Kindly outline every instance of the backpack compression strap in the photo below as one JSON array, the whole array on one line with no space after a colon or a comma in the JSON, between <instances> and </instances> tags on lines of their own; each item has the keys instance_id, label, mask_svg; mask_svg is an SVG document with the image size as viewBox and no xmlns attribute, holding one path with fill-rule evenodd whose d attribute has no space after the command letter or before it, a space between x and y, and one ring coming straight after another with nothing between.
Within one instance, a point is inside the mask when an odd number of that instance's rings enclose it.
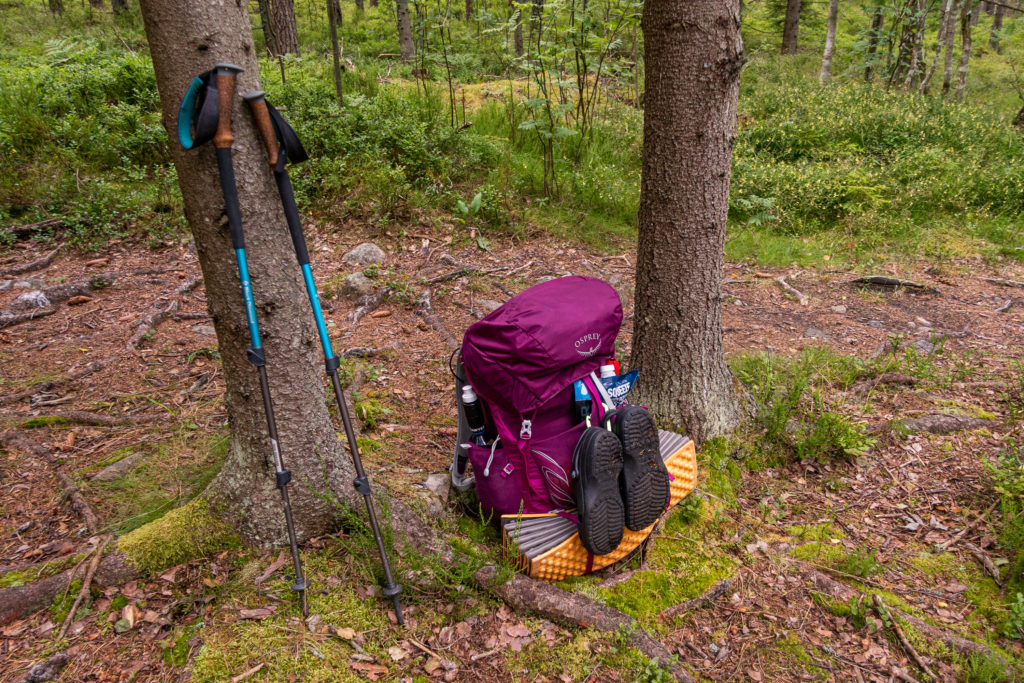
<instances>
[{"instance_id":1,"label":"backpack compression strap","mask_svg":"<svg viewBox=\"0 0 1024 683\"><path fill-rule=\"evenodd\" d=\"M177 123L177 133L180 144L186 149L197 147L211 140L216 132L219 114L218 97L219 93L212 71L208 71L194 78L180 105Z\"/></svg>"}]
</instances>

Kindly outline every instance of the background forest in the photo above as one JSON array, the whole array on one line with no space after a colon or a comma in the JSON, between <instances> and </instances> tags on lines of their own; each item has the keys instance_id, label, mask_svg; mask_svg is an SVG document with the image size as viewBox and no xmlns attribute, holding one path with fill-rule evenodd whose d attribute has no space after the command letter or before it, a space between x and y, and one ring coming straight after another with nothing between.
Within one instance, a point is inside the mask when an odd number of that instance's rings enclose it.
<instances>
[{"instance_id":1,"label":"background forest","mask_svg":"<svg viewBox=\"0 0 1024 683\"><path fill-rule=\"evenodd\" d=\"M263 86L299 131L313 159L292 172L301 204L315 215L366 222L385 228L414 214L434 222L471 215L483 236L500 233L524 237L539 231L577 237L593 245L625 245L635 232L639 188L644 78L638 2L557 0L536 4L423 2L409 5L416 57L400 60L394 5L342 6L338 32L341 54L340 96L336 96L326 6L300 0L295 6L299 52L261 59ZM962 36L955 30L952 83L946 92L937 39L942 3L841 3L831 83L818 85L828 7L807 2L800 13L798 54L778 54L785 2L747 2L742 23L746 54L730 206L728 257L777 264L883 259L892 254L944 257L969 254L1020 256L1015 244L1024 198L1024 144L1019 127L1024 96L1024 29L1012 10L996 29L993 14L976 8L969 65L962 67ZM78 243L94 249L110 238L140 231L156 243L182 233L181 203L158 114L156 89L137 10L114 16L69 2L63 14L49 16L28 5L4 8L0 37L5 47L0 68L0 227L62 216ZM257 41L263 37L258 6L252 4Z\"/></svg>"},{"instance_id":2,"label":"background forest","mask_svg":"<svg viewBox=\"0 0 1024 683\"><path fill-rule=\"evenodd\" d=\"M728 364L757 401L756 416L734 435L699 445L699 484L637 555L615 571L558 582L564 592L622 612L634 631L580 627L529 613L473 579L487 564L506 568L495 528L459 513L442 485L457 430L448 355L470 323L536 282L571 273L601 276L618 290L626 313L617 353L627 359L632 342L645 92L642 2L631 0L255 0L248 3L262 85L301 137L311 159L290 167L329 328L360 431L358 441L374 484L431 520L453 550L450 563L416 553L387 533L410 623L401 631L380 596L377 548L361 519L340 509L336 531L304 542L312 616L303 624L290 595L286 554L251 548L211 515L202 494L230 454L223 360L178 185L139 8L122 0L5 0L0 8L0 680L16 680L40 662L53 667L28 680L427 680L634 681L699 680L1017 681L1024 670L1024 25L1019 0L750 0L742 4L744 45L721 308ZM118 552L135 547L138 579L119 584L75 578L115 535ZM6 596L61 576L70 586L19 614ZM638 632L671 656L661 662L635 647ZM381 246L371 263L349 258L367 239ZM37 291L53 297L44 311L15 305Z\"/></svg>"}]
</instances>

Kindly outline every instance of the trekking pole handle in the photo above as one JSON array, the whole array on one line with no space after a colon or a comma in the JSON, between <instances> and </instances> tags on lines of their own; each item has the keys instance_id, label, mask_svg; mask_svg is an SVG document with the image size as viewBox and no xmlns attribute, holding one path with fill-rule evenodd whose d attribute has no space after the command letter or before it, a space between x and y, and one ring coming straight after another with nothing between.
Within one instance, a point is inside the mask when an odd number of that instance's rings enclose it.
<instances>
[{"instance_id":1,"label":"trekking pole handle","mask_svg":"<svg viewBox=\"0 0 1024 683\"><path fill-rule=\"evenodd\" d=\"M231 118L233 101L235 93L237 74L245 70L242 67L228 63L218 63L214 68L214 74L218 91L218 105L219 111L217 131L213 139L215 147L219 149L230 148L234 139L231 129Z\"/></svg>"},{"instance_id":2,"label":"trekking pole handle","mask_svg":"<svg viewBox=\"0 0 1024 683\"><path fill-rule=\"evenodd\" d=\"M266 149L269 162L272 168L276 168L278 160L279 148L277 138L264 95L264 91L256 90L243 94L243 98L247 103L256 121L258 129Z\"/></svg>"}]
</instances>

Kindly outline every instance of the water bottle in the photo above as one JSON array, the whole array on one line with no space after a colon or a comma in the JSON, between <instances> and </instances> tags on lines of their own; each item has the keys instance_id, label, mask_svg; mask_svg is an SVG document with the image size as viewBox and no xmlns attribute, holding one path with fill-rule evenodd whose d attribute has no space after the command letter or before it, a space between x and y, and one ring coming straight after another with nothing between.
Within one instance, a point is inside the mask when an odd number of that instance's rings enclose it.
<instances>
[{"instance_id":1,"label":"water bottle","mask_svg":"<svg viewBox=\"0 0 1024 683\"><path fill-rule=\"evenodd\" d=\"M486 446L486 439L485 435L486 427L484 413L479 400L472 387L467 384L462 387L462 401L465 414L471 433L471 441L477 445L482 446Z\"/></svg>"},{"instance_id":2,"label":"water bottle","mask_svg":"<svg viewBox=\"0 0 1024 683\"><path fill-rule=\"evenodd\" d=\"M607 378L614 377L618 374L614 365L610 363L600 366L600 378Z\"/></svg>"},{"instance_id":3,"label":"water bottle","mask_svg":"<svg viewBox=\"0 0 1024 683\"><path fill-rule=\"evenodd\" d=\"M590 417L592 409L591 397L587 388L584 384L582 380L576 380L573 385L574 391L574 404L575 416L578 421L585 421Z\"/></svg>"}]
</instances>

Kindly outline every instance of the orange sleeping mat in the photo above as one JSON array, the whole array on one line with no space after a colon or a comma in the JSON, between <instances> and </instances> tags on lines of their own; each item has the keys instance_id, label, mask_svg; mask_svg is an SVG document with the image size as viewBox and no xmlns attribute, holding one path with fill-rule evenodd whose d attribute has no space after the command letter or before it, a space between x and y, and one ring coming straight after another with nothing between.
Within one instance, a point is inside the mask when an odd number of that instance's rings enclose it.
<instances>
[{"instance_id":1,"label":"orange sleeping mat","mask_svg":"<svg viewBox=\"0 0 1024 683\"><path fill-rule=\"evenodd\" d=\"M579 576L608 566L622 559L639 546L649 535L657 521L642 531L625 529L623 539L617 548L607 555L591 556L582 544L572 521L556 513L526 515L504 515L501 519L504 551L522 572L533 578L549 581L556 581L573 576ZM687 437L659 429L661 455L670 475L671 497L666 513L694 490L696 483L696 454L693 442Z\"/></svg>"}]
</instances>

